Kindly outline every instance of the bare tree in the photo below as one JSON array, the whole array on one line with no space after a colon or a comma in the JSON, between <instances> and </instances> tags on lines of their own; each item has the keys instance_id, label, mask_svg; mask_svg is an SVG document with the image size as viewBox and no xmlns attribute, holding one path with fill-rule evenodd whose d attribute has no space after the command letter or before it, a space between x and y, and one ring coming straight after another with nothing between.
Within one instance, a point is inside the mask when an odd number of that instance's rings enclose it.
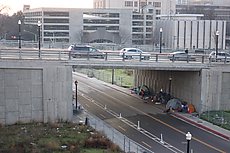
<instances>
[{"instance_id":1,"label":"bare tree","mask_svg":"<svg viewBox=\"0 0 230 153\"><path fill-rule=\"evenodd\" d=\"M121 44L125 44L126 43L131 39L132 39L132 35L125 30L124 29L120 29L120 32Z\"/></svg>"}]
</instances>

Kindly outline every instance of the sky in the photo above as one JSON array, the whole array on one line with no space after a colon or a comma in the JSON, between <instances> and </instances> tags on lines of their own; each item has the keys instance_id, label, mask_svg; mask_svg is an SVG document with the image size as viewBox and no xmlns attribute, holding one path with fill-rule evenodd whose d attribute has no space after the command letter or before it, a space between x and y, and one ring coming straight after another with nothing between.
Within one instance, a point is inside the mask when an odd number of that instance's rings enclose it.
<instances>
[{"instance_id":1,"label":"sky","mask_svg":"<svg viewBox=\"0 0 230 153\"><path fill-rule=\"evenodd\" d=\"M30 5L31 8L44 7L51 7L76 8L92 8L93 6L93 0L0 0L0 7L3 6L8 6L7 12L8 14L12 14L23 9L23 5Z\"/></svg>"}]
</instances>

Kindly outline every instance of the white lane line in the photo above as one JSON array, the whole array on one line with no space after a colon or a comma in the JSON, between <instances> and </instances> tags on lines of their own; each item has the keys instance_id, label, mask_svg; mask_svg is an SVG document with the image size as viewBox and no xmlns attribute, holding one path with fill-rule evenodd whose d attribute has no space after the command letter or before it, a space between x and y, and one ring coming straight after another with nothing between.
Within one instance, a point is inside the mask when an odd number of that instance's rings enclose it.
<instances>
[{"instance_id":1,"label":"white lane line","mask_svg":"<svg viewBox=\"0 0 230 153\"><path fill-rule=\"evenodd\" d=\"M102 114L98 114L104 118L107 118Z\"/></svg>"},{"instance_id":2,"label":"white lane line","mask_svg":"<svg viewBox=\"0 0 230 153\"><path fill-rule=\"evenodd\" d=\"M153 148L151 146L143 141L142 142L143 144L150 148Z\"/></svg>"},{"instance_id":3,"label":"white lane line","mask_svg":"<svg viewBox=\"0 0 230 153\"><path fill-rule=\"evenodd\" d=\"M85 103L85 104L89 109L90 106L89 105Z\"/></svg>"},{"instance_id":4,"label":"white lane line","mask_svg":"<svg viewBox=\"0 0 230 153\"><path fill-rule=\"evenodd\" d=\"M126 129L125 129L120 126L117 126L124 131L126 131Z\"/></svg>"}]
</instances>

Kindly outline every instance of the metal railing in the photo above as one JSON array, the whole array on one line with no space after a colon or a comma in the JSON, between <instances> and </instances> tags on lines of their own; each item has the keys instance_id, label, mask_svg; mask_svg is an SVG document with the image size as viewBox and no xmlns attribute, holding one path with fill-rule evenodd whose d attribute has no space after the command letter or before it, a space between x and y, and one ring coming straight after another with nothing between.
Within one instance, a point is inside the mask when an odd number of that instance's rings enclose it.
<instances>
[{"instance_id":1,"label":"metal railing","mask_svg":"<svg viewBox=\"0 0 230 153\"><path fill-rule=\"evenodd\" d=\"M230 58L225 58L224 60L218 61L212 58L209 58L209 56L205 54L189 54L183 58L179 58L169 53L162 53L148 52L149 56L149 58L145 58L143 54L136 55L132 55L132 58L127 58L127 57L123 55L119 55L120 51L103 51L103 58L95 58L95 55L91 53L87 53L87 56L82 56L81 53L74 53L73 57L73 53L67 50L61 49L44 49L40 50L40 52L36 49L14 49L10 48L12 49L0 49L0 59L35 59L56 60L72 60L79 59L92 60L113 61L123 61L123 62L127 61L148 62L174 62L195 63L222 63L226 64L230 63Z\"/></svg>"},{"instance_id":2,"label":"metal railing","mask_svg":"<svg viewBox=\"0 0 230 153\"><path fill-rule=\"evenodd\" d=\"M112 142L116 144L125 152L129 152L129 153L133 152L138 153L154 153L154 152L148 149L134 141L130 139L130 138L123 134L118 131L108 124L98 118L97 117L87 113L87 117L89 125L95 129L96 130L101 132L107 136Z\"/></svg>"}]
</instances>

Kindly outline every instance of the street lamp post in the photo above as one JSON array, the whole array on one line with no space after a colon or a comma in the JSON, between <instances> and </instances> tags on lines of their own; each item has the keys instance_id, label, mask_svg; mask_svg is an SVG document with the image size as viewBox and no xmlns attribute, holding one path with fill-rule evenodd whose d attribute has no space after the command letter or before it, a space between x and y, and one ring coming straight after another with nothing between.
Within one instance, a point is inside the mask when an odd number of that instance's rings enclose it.
<instances>
[{"instance_id":1,"label":"street lamp post","mask_svg":"<svg viewBox=\"0 0 230 153\"><path fill-rule=\"evenodd\" d=\"M76 93L75 92L76 96L75 94L76 98L75 97L76 104L76 111L77 109L77 89L78 81L76 79L75 83Z\"/></svg>"},{"instance_id":2,"label":"street lamp post","mask_svg":"<svg viewBox=\"0 0 230 153\"><path fill-rule=\"evenodd\" d=\"M160 28L160 54L162 51L162 34L163 30L164 29Z\"/></svg>"},{"instance_id":3,"label":"street lamp post","mask_svg":"<svg viewBox=\"0 0 230 153\"><path fill-rule=\"evenodd\" d=\"M19 34L19 49L21 49L21 20L18 20Z\"/></svg>"},{"instance_id":4,"label":"street lamp post","mask_svg":"<svg viewBox=\"0 0 230 153\"><path fill-rule=\"evenodd\" d=\"M216 31L216 60L217 62L218 49L218 43L219 31Z\"/></svg>"},{"instance_id":5,"label":"street lamp post","mask_svg":"<svg viewBox=\"0 0 230 153\"><path fill-rule=\"evenodd\" d=\"M38 21L38 25L37 23L38 27L38 46L39 54L39 58L41 58L41 44L40 35L41 21Z\"/></svg>"},{"instance_id":6,"label":"street lamp post","mask_svg":"<svg viewBox=\"0 0 230 153\"><path fill-rule=\"evenodd\" d=\"M192 136L190 132L189 131L186 135L187 145L187 153L191 152L189 150L189 144L192 138Z\"/></svg>"}]
</instances>

